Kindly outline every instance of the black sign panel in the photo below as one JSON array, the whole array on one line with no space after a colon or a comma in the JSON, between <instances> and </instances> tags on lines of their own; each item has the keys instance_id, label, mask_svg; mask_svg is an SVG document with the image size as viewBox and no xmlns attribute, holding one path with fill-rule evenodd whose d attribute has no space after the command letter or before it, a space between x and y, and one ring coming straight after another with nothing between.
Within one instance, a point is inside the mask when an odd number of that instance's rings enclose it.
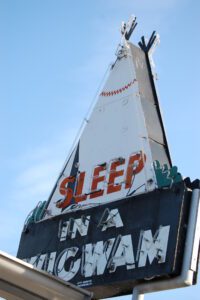
<instances>
[{"instance_id":1,"label":"black sign panel","mask_svg":"<svg viewBox=\"0 0 200 300\"><path fill-rule=\"evenodd\" d=\"M128 198L123 200L100 206L65 214L37 223L30 224L26 231L22 233L20 244L17 256L31 263L38 268L46 271L64 280L88 289L94 291L97 298L101 298L130 293L136 281L153 278L178 275L181 269L185 236L185 230L191 193L187 191L183 183L175 184L171 189L156 190L150 193Z\"/></svg>"}]
</instances>

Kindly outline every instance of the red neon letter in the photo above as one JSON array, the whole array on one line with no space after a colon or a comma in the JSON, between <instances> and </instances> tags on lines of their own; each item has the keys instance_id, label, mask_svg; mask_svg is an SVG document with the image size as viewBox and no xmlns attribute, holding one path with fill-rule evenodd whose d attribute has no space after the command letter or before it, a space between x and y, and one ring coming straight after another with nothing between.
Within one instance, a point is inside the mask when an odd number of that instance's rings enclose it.
<instances>
[{"instance_id":1,"label":"red neon letter","mask_svg":"<svg viewBox=\"0 0 200 300\"><path fill-rule=\"evenodd\" d=\"M59 190L61 194L65 196L65 199L62 201L57 203L56 206L59 208L63 208L67 207L70 203L71 200L73 196L73 190L70 188L66 187L66 184L70 182L73 183L75 179L76 178L71 176L66 178L61 182L60 187L60 189Z\"/></svg>"},{"instance_id":2,"label":"red neon letter","mask_svg":"<svg viewBox=\"0 0 200 300\"><path fill-rule=\"evenodd\" d=\"M78 177L77 185L76 190L76 192L74 196L75 200L76 203L86 200L87 196L86 195L82 195L83 188L85 176L85 172L81 172Z\"/></svg>"},{"instance_id":3,"label":"red neon letter","mask_svg":"<svg viewBox=\"0 0 200 300\"><path fill-rule=\"evenodd\" d=\"M99 173L102 171L106 170L106 163L105 165L99 166L97 166L94 170L93 179L91 189L91 191L97 190L97 187L99 183L104 181L105 179L105 175L103 176L99 176ZM99 190L101 191L97 191L91 194L90 195L90 199L98 197L103 195L104 191L105 190Z\"/></svg>"},{"instance_id":4,"label":"red neon letter","mask_svg":"<svg viewBox=\"0 0 200 300\"><path fill-rule=\"evenodd\" d=\"M123 160L115 161L111 164L110 173L108 184L107 192L108 194L111 193L116 192L121 190L121 184L114 185L114 182L116 178L122 176L124 174L124 170L120 170L118 171L115 169L119 166L124 164L125 163L125 159L121 159Z\"/></svg>"},{"instance_id":5,"label":"red neon letter","mask_svg":"<svg viewBox=\"0 0 200 300\"><path fill-rule=\"evenodd\" d=\"M126 189L131 187L132 185L132 177L138 173L143 169L145 161L146 161L146 155L141 152L130 156L128 165L127 170L126 179L126 183L125 187Z\"/></svg>"}]
</instances>

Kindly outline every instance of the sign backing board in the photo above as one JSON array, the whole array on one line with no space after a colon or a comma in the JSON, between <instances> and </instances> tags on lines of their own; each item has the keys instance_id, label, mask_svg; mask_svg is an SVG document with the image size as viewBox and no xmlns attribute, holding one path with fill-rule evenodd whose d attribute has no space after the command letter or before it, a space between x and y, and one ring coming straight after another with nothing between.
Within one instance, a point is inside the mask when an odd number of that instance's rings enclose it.
<instances>
[{"instance_id":1,"label":"sign backing board","mask_svg":"<svg viewBox=\"0 0 200 300\"><path fill-rule=\"evenodd\" d=\"M127 198L122 201L110 203L88 209L60 215L50 219L29 225L22 234L17 257L33 264L38 268L46 271L62 279L70 282L80 287L85 287L95 293L95 297L102 298L130 293L134 285L140 280L154 278L163 278L171 276L176 276L181 272L184 244L191 192L187 191L182 181L169 189L157 190L150 193Z\"/></svg>"},{"instance_id":2,"label":"sign backing board","mask_svg":"<svg viewBox=\"0 0 200 300\"><path fill-rule=\"evenodd\" d=\"M166 165L171 168L171 161L165 136L162 119L159 113L159 105L147 52L127 41L120 50L116 61L110 69L109 74L101 91L90 117L86 121L85 126L58 179L49 197L44 213L43 218L48 219L49 217L58 215L74 209L75 205L90 208L88 207L115 201L120 201L133 194L135 195L152 191L158 187L158 184L154 169L153 164L157 159L161 165Z\"/></svg>"}]
</instances>

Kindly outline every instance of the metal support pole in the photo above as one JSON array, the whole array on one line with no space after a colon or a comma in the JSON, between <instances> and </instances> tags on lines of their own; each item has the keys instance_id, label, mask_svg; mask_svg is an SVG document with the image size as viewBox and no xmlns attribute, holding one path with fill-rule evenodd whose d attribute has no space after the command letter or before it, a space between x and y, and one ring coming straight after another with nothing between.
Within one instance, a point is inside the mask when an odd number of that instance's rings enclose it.
<instances>
[{"instance_id":1,"label":"metal support pole","mask_svg":"<svg viewBox=\"0 0 200 300\"><path fill-rule=\"evenodd\" d=\"M141 294L137 288L136 286L133 291L132 298L132 300L144 300L144 294Z\"/></svg>"}]
</instances>

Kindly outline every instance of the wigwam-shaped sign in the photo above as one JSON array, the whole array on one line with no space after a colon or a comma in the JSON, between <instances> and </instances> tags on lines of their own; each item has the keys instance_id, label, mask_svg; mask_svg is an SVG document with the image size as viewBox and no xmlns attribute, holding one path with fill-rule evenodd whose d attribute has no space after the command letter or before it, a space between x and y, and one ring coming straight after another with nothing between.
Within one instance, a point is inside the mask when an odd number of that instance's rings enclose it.
<instances>
[{"instance_id":1,"label":"wigwam-shaped sign","mask_svg":"<svg viewBox=\"0 0 200 300\"><path fill-rule=\"evenodd\" d=\"M47 202L40 203L28 217L23 230L18 252L18 257L64 280L69 281L81 287L86 287L94 292L97 298L102 298L129 293L138 281L161 279L177 276L181 273L192 190L183 180L176 167L172 166L154 81L154 69L152 61L152 52L158 41L158 36L154 31L148 42L143 36L138 46L132 44L129 39L136 25L136 18L131 18L127 24L122 24L122 41L118 48L116 61L111 67L109 73L91 114L64 166ZM197 266L194 270L194 278L197 271Z\"/></svg>"}]
</instances>

